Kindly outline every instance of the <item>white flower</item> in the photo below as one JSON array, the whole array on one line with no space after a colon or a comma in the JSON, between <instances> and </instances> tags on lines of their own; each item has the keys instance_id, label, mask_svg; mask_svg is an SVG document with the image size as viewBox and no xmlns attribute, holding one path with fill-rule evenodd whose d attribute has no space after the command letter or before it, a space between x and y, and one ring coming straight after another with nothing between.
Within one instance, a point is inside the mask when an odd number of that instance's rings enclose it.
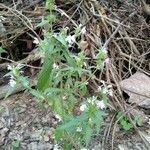
<instances>
[{"instance_id":1,"label":"white flower","mask_svg":"<svg viewBox=\"0 0 150 150\"><path fill-rule=\"evenodd\" d=\"M67 26L64 28L67 30L69 30L69 27Z\"/></svg>"},{"instance_id":2,"label":"white flower","mask_svg":"<svg viewBox=\"0 0 150 150\"><path fill-rule=\"evenodd\" d=\"M12 87L15 87L16 83L16 81L11 77L9 81L9 85Z\"/></svg>"},{"instance_id":3,"label":"white flower","mask_svg":"<svg viewBox=\"0 0 150 150\"><path fill-rule=\"evenodd\" d=\"M107 54L107 52L106 48L102 48L101 51L105 54Z\"/></svg>"},{"instance_id":4,"label":"white flower","mask_svg":"<svg viewBox=\"0 0 150 150\"><path fill-rule=\"evenodd\" d=\"M87 66L86 62L83 62L83 64L86 68Z\"/></svg>"},{"instance_id":5,"label":"white flower","mask_svg":"<svg viewBox=\"0 0 150 150\"><path fill-rule=\"evenodd\" d=\"M33 43L37 45L39 44L39 42L38 38L34 37Z\"/></svg>"},{"instance_id":6,"label":"white flower","mask_svg":"<svg viewBox=\"0 0 150 150\"><path fill-rule=\"evenodd\" d=\"M84 26L81 30L81 34L85 34L86 32L86 27Z\"/></svg>"},{"instance_id":7,"label":"white flower","mask_svg":"<svg viewBox=\"0 0 150 150\"><path fill-rule=\"evenodd\" d=\"M97 108L103 109L102 110L106 108L106 107L103 100L99 101L96 102Z\"/></svg>"},{"instance_id":8,"label":"white flower","mask_svg":"<svg viewBox=\"0 0 150 150\"><path fill-rule=\"evenodd\" d=\"M108 91L109 96L113 97L113 91L114 90L110 89Z\"/></svg>"},{"instance_id":9,"label":"white flower","mask_svg":"<svg viewBox=\"0 0 150 150\"><path fill-rule=\"evenodd\" d=\"M10 75L10 79L15 79L15 78L11 73Z\"/></svg>"},{"instance_id":10,"label":"white flower","mask_svg":"<svg viewBox=\"0 0 150 150\"><path fill-rule=\"evenodd\" d=\"M7 70L12 70L14 68L12 66L8 65L7 68Z\"/></svg>"},{"instance_id":11,"label":"white flower","mask_svg":"<svg viewBox=\"0 0 150 150\"><path fill-rule=\"evenodd\" d=\"M100 80L101 83L104 84L105 84L105 81L104 80Z\"/></svg>"},{"instance_id":12,"label":"white flower","mask_svg":"<svg viewBox=\"0 0 150 150\"><path fill-rule=\"evenodd\" d=\"M86 148L82 148L81 150L88 150Z\"/></svg>"},{"instance_id":13,"label":"white flower","mask_svg":"<svg viewBox=\"0 0 150 150\"><path fill-rule=\"evenodd\" d=\"M67 36L66 40L69 44L69 47L71 47L74 42L75 44L75 36L73 34L72 36L70 35L68 36Z\"/></svg>"},{"instance_id":14,"label":"white flower","mask_svg":"<svg viewBox=\"0 0 150 150\"><path fill-rule=\"evenodd\" d=\"M57 144L55 144L53 148L53 150L61 150L60 146Z\"/></svg>"},{"instance_id":15,"label":"white flower","mask_svg":"<svg viewBox=\"0 0 150 150\"><path fill-rule=\"evenodd\" d=\"M108 92L108 90L105 86L102 91L103 94L107 94Z\"/></svg>"},{"instance_id":16,"label":"white flower","mask_svg":"<svg viewBox=\"0 0 150 150\"><path fill-rule=\"evenodd\" d=\"M112 88L112 85L108 85L107 88Z\"/></svg>"},{"instance_id":17,"label":"white flower","mask_svg":"<svg viewBox=\"0 0 150 150\"><path fill-rule=\"evenodd\" d=\"M82 111L82 112L87 110L87 105L86 104L82 104L80 107L80 111Z\"/></svg>"},{"instance_id":18,"label":"white flower","mask_svg":"<svg viewBox=\"0 0 150 150\"><path fill-rule=\"evenodd\" d=\"M105 64L109 64L110 60L109 58L106 58L104 62Z\"/></svg>"},{"instance_id":19,"label":"white flower","mask_svg":"<svg viewBox=\"0 0 150 150\"><path fill-rule=\"evenodd\" d=\"M62 97L63 100L67 100L67 96L65 95L63 96Z\"/></svg>"},{"instance_id":20,"label":"white flower","mask_svg":"<svg viewBox=\"0 0 150 150\"><path fill-rule=\"evenodd\" d=\"M56 114L55 113L55 118L58 119L59 122L63 120L62 119L60 115Z\"/></svg>"},{"instance_id":21,"label":"white flower","mask_svg":"<svg viewBox=\"0 0 150 150\"><path fill-rule=\"evenodd\" d=\"M80 28L84 25L81 24L79 24L79 28Z\"/></svg>"},{"instance_id":22,"label":"white flower","mask_svg":"<svg viewBox=\"0 0 150 150\"><path fill-rule=\"evenodd\" d=\"M19 63L19 65L18 63L16 67L18 70L24 67L24 65Z\"/></svg>"},{"instance_id":23,"label":"white flower","mask_svg":"<svg viewBox=\"0 0 150 150\"><path fill-rule=\"evenodd\" d=\"M53 65L53 69L59 69L59 67L55 62Z\"/></svg>"},{"instance_id":24,"label":"white flower","mask_svg":"<svg viewBox=\"0 0 150 150\"><path fill-rule=\"evenodd\" d=\"M100 85L99 87L98 85L97 92L101 92L102 89Z\"/></svg>"},{"instance_id":25,"label":"white flower","mask_svg":"<svg viewBox=\"0 0 150 150\"><path fill-rule=\"evenodd\" d=\"M94 97L92 97L88 99L88 103L89 103L93 105L94 105L95 101L96 101L96 97L92 96Z\"/></svg>"},{"instance_id":26,"label":"white flower","mask_svg":"<svg viewBox=\"0 0 150 150\"><path fill-rule=\"evenodd\" d=\"M79 132L83 131L82 130L82 128L81 127L77 127L76 131Z\"/></svg>"},{"instance_id":27,"label":"white flower","mask_svg":"<svg viewBox=\"0 0 150 150\"><path fill-rule=\"evenodd\" d=\"M92 99L88 99L88 103L93 105L94 104L94 100Z\"/></svg>"}]
</instances>

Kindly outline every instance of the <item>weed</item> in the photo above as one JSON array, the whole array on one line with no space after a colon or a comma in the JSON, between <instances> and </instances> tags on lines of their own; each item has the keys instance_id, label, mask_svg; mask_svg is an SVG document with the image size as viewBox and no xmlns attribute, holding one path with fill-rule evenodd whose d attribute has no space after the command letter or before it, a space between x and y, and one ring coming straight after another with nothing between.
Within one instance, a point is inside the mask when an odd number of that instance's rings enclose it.
<instances>
[{"instance_id":1,"label":"weed","mask_svg":"<svg viewBox=\"0 0 150 150\"><path fill-rule=\"evenodd\" d=\"M125 113L121 112L119 112L117 116L117 117L119 120L121 127L126 131L128 131L134 128L133 127L132 123L130 123L130 122L126 116L125 117ZM133 121L133 123L139 126L143 126L143 124L142 119L138 116L136 116Z\"/></svg>"},{"instance_id":2,"label":"weed","mask_svg":"<svg viewBox=\"0 0 150 150\"><path fill-rule=\"evenodd\" d=\"M0 114L3 114L5 112L5 108L2 106L0 106Z\"/></svg>"},{"instance_id":3,"label":"weed","mask_svg":"<svg viewBox=\"0 0 150 150\"><path fill-rule=\"evenodd\" d=\"M83 147L88 147L93 135L98 134L103 125L106 115L105 110L108 106L108 97L109 91L107 85L103 82L102 88L99 88L97 96L88 96L93 94L88 90L89 82L90 81L95 79L95 72L98 70L102 73L104 69L105 60L107 56L106 50L100 50L99 48L96 58L96 65L92 66L88 66L86 55L82 49L78 54L71 53L69 49L75 44L79 45L76 39L82 34L86 32L86 29L81 29L78 27L74 30L74 34L70 35L67 34L67 29L63 29L58 33L53 32L52 28L52 24L55 20L52 12L56 9L53 0L47 0L46 4L46 8L48 9L50 14L45 18L39 26L50 26L50 31L47 31L44 36L44 40L40 41L38 45L40 49L45 56L41 71L38 76L38 81L36 89L32 89L27 77L24 77L21 72L21 68L17 66L10 66L8 69L11 71L6 75L11 77L10 84L14 90L16 85L21 83L25 89L29 91L33 96L37 97L39 105L43 108L47 108L49 107L53 110L60 122L56 130L55 134L55 138L59 144L63 145L64 149L71 149L74 147L82 148ZM78 114L74 114L74 110L79 107ZM96 70L93 72L93 68Z\"/></svg>"},{"instance_id":4,"label":"weed","mask_svg":"<svg viewBox=\"0 0 150 150\"><path fill-rule=\"evenodd\" d=\"M133 129L133 126L123 112L119 112L117 116L117 117L119 120L121 127L126 131L130 131L128 130Z\"/></svg>"},{"instance_id":5,"label":"weed","mask_svg":"<svg viewBox=\"0 0 150 150\"><path fill-rule=\"evenodd\" d=\"M12 145L13 145L13 150L19 150L21 145L21 140L17 139L18 140L14 141Z\"/></svg>"}]
</instances>

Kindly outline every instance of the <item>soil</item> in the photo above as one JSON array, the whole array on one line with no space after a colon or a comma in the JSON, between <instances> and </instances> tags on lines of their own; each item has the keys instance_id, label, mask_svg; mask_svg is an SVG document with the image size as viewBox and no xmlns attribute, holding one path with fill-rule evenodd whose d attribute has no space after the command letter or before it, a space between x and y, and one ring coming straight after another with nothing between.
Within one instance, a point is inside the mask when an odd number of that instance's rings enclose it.
<instances>
[{"instance_id":1,"label":"soil","mask_svg":"<svg viewBox=\"0 0 150 150\"><path fill-rule=\"evenodd\" d=\"M37 103L35 98L34 98L29 94L25 92L23 92L11 96L5 100L1 100L0 103L1 108L0 115L0 149L10 150L14 149L27 150L53 150L55 145L54 138L54 130L58 123L58 121L55 117L53 113L48 109L46 110L39 107ZM130 132L126 133L124 132L119 130L116 135L114 139L114 150L148 150L141 139L137 134L136 132ZM102 135L100 134L99 136L92 141L91 146L94 150L101 150L102 148ZM104 150L110 150L111 148L111 136L110 136L104 145ZM16 144L19 143L18 145Z\"/></svg>"},{"instance_id":2,"label":"soil","mask_svg":"<svg viewBox=\"0 0 150 150\"><path fill-rule=\"evenodd\" d=\"M43 110L39 108L34 98L27 93L20 93L10 97L5 100L0 101L1 110L0 119L0 145L1 149L12 150L10 149L15 149L15 146L18 141L20 143L18 147L22 150L38 150L36 149L42 150L46 150L53 149L54 144L53 135L54 129L57 123L57 121L54 117L54 116L50 110Z\"/></svg>"}]
</instances>

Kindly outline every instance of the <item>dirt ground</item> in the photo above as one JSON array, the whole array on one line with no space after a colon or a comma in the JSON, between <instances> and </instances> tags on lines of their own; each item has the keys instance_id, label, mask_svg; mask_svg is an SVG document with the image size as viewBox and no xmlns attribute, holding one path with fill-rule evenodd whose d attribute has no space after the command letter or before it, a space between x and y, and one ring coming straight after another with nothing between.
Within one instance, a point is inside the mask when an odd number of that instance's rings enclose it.
<instances>
[{"instance_id":1,"label":"dirt ground","mask_svg":"<svg viewBox=\"0 0 150 150\"><path fill-rule=\"evenodd\" d=\"M45 110L41 109L36 103L36 99L32 97L32 96L25 92L21 93L19 93L15 95L11 96L5 100L1 100L0 103L1 108L0 111L0 149L9 150L15 149L16 150L20 149L21 150L51 150L55 149L56 150L55 143L54 138L53 140L55 127L57 126L58 122L54 115L50 110L51 109ZM136 132L131 132L127 133L123 132L118 132L114 139L114 149L117 150L148 150L145 146L143 142L137 134ZM102 142L101 144L103 137L104 136L100 135L95 139L94 138L92 143L91 143L93 150L101 150L102 148ZM104 150L110 150L111 148L111 138L110 136L107 140L107 144L104 144Z\"/></svg>"}]
</instances>

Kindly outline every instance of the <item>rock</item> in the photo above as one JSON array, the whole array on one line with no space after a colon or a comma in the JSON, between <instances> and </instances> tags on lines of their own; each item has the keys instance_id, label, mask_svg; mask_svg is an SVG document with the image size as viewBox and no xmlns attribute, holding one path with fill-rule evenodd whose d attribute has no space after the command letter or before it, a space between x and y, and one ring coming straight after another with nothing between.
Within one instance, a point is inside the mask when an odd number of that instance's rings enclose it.
<instances>
[{"instance_id":1,"label":"rock","mask_svg":"<svg viewBox=\"0 0 150 150\"><path fill-rule=\"evenodd\" d=\"M23 138L22 134L19 130L17 131L10 132L8 137L11 139L15 140L19 140L17 139L22 140Z\"/></svg>"},{"instance_id":2,"label":"rock","mask_svg":"<svg viewBox=\"0 0 150 150\"><path fill-rule=\"evenodd\" d=\"M29 145L28 143L27 150L51 150L53 147L54 146L50 143L43 143L31 142Z\"/></svg>"},{"instance_id":3,"label":"rock","mask_svg":"<svg viewBox=\"0 0 150 150\"><path fill-rule=\"evenodd\" d=\"M3 145L3 143L6 137L7 132L8 134L9 129L5 127L6 128L4 128L0 130L0 145Z\"/></svg>"},{"instance_id":4,"label":"rock","mask_svg":"<svg viewBox=\"0 0 150 150\"><path fill-rule=\"evenodd\" d=\"M118 147L119 150L125 150L129 148L127 146L123 144L119 144Z\"/></svg>"},{"instance_id":5,"label":"rock","mask_svg":"<svg viewBox=\"0 0 150 150\"><path fill-rule=\"evenodd\" d=\"M28 143L27 150L37 150L38 149L38 145L37 142L31 142L29 145Z\"/></svg>"},{"instance_id":6,"label":"rock","mask_svg":"<svg viewBox=\"0 0 150 150\"><path fill-rule=\"evenodd\" d=\"M39 141L40 139L41 134L41 130L37 130L33 132L31 132L29 136L30 136L31 141Z\"/></svg>"},{"instance_id":7,"label":"rock","mask_svg":"<svg viewBox=\"0 0 150 150\"><path fill-rule=\"evenodd\" d=\"M5 138L0 136L0 145L1 147L4 143Z\"/></svg>"},{"instance_id":8,"label":"rock","mask_svg":"<svg viewBox=\"0 0 150 150\"><path fill-rule=\"evenodd\" d=\"M9 129L5 127L5 129L4 127L1 131L1 135L2 135L6 134L9 130Z\"/></svg>"},{"instance_id":9,"label":"rock","mask_svg":"<svg viewBox=\"0 0 150 150\"><path fill-rule=\"evenodd\" d=\"M148 148L146 148L146 147L143 143L139 142L133 143L129 141L129 142L124 143L126 144L119 144L118 147L119 150L148 150Z\"/></svg>"},{"instance_id":10,"label":"rock","mask_svg":"<svg viewBox=\"0 0 150 150\"><path fill-rule=\"evenodd\" d=\"M126 107L127 111L131 111L130 112L134 118L138 117L142 122L143 123L147 123L149 119L150 118L146 115L145 114L142 110L140 110L137 108L132 108L132 106L128 105L127 104L127 109Z\"/></svg>"},{"instance_id":11,"label":"rock","mask_svg":"<svg viewBox=\"0 0 150 150\"><path fill-rule=\"evenodd\" d=\"M37 150L51 150L53 148L53 144L47 143L42 144L44 143L40 143L39 145L38 143L38 147Z\"/></svg>"},{"instance_id":12,"label":"rock","mask_svg":"<svg viewBox=\"0 0 150 150\"><path fill-rule=\"evenodd\" d=\"M4 124L1 120L0 123L0 129L4 128Z\"/></svg>"},{"instance_id":13,"label":"rock","mask_svg":"<svg viewBox=\"0 0 150 150\"><path fill-rule=\"evenodd\" d=\"M144 73L138 72L136 73L127 79L123 80L120 84L121 87L123 91L127 93L130 97L129 99L129 103L134 103L144 108L150 108L150 78L146 75Z\"/></svg>"},{"instance_id":14,"label":"rock","mask_svg":"<svg viewBox=\"0 0 150 150\"><path fill-rule=\"evenodd\" d=\"M139 131L140 135L144 138L148 145L150 146L150 129L149 129L145 131Z\"/></svg>"},{"instance_id":15,"label":"rock","mask_svg":"<svg viewBox=\"0 0 150 150\"><path fill-rule=\"evenodd\" d=\"M95 145L92 149L93 150L101 150L102 148L101 144L97 144L99 145Z\"/></svg>"}]
</instances>

